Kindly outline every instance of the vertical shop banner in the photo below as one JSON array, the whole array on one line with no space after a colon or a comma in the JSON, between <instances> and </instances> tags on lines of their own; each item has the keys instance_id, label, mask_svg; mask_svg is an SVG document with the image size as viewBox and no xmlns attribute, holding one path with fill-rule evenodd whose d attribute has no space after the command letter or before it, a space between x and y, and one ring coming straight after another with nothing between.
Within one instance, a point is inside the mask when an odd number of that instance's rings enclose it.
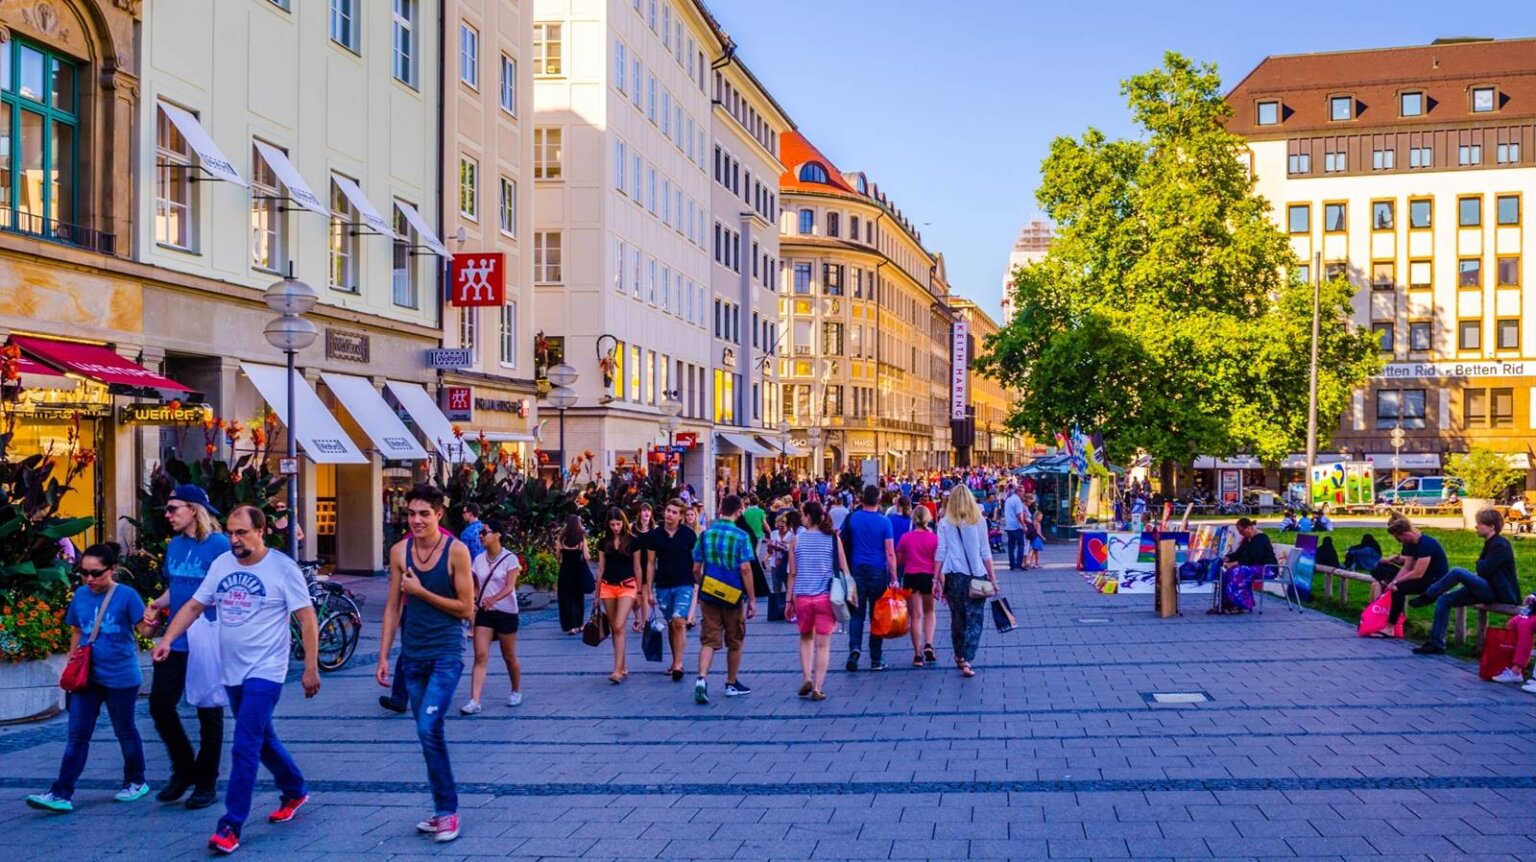
<instances>
[{"instance_id":1,"label":"vertical shop banner","mask_svg":"<svg viewBox=\"0 0 1536 862\"><path fill-rule=\"evenodd\" d=\"M1219 500L1224 503L1240 503L1242 499L1242 470L1220 470L1219 475Z\"/></svg>"},{"instance_id":2,"label":"vertical shop banner","mask_svg":"<svg viewBox=\"0 0 1536 862\"><path fill-rule=\"evenodd\" d=\"M449 300L451 305L457 307L500 306L505 304L505 255L501 253L462 253L453 256L452 277Z\"/></svg>"},{"instance_id":3,"label":"vertical shop banner","mask_svg":"<svg viewBox=\"0 0 1536 862\"><path fill-rule=\"evenodd\" d=\"M964 320L956 320L952 327L952 368L951 391L951 418L955 420L963 420L967 418L968 378L969 353L968 348L968 322Z\"/></svg>"}]
</instances>

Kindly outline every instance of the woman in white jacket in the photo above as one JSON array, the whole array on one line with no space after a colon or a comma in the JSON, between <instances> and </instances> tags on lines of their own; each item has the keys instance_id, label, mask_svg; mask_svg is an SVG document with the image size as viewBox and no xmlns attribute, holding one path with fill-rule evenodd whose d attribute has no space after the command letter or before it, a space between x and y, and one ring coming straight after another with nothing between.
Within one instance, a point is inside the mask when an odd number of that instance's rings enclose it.
<instances>
[{"instance_id":1,"label":"woman in white jacket","mask_svg":"<svg viewBox=\"0 0 1536 862\"><path fill-rule=\"evenodd\" d=\"M979 642L986 602L986 598L971 598L972 580L988 580L996 584L985 523L974 497L964 486L956 488L947 498L943 517L938 528L938 547L936 555L938 578L937 588L942 591L950 608L952 644L957 665L963 677L973 677L976 671L971 667Z\"/></svg>"}]
</instances>

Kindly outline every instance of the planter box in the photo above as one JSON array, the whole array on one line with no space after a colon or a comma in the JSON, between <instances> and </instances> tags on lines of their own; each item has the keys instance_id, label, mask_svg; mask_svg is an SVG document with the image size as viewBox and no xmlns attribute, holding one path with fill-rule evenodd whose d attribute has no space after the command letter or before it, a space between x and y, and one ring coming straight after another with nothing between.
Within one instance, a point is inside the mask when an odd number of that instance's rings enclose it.
<instances>
[{"instance_id":1,"label":"planter box","mask_svg":"<svg viewBox=\"0 0 1536 862\"><path fill-rule=\"evenodd\" d=\"M1465 497L1461 501L1463 528L1471 530L1476 528L1476 515L1484 509L1494 508L1494 501L1490 499Z\"/></svg>"},{"instance_id":2,"label":"planter box","mask_svg":"<svg viewBox=\"0 0 1536 862\"><path fill-rule=\"evenodd\" d=\"M46 659L25 661L17 663L0 663L0 723L48 718L64 709L66 695L58 686L58 680L68 660L65 655L56 655Z\"/></svg>"}]
</instances>

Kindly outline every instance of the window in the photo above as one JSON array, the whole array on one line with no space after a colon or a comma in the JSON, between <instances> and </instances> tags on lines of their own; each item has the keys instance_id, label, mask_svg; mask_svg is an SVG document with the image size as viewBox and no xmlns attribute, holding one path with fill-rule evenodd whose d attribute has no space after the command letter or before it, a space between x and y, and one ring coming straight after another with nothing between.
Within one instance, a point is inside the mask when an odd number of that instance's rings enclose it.
<instances>
[{"instance_id":1,"label":"window","mask_svg":"<svg viewBox=\"0 0 1536 862\"><path fill-rule=\"evenodd\" d=\"M283 272L286 261L286 226L283 211L283 194L276 175L257 149L252 146L251 199L251 239L252 267L269 272Z\"/></svg>"},{"instance_id":2,"label":"window","mask_svg":"<svg viewBox=\"0 0 1536 862\"><path fill-rule=\"evenodd\" d=\"M616 139L614 149L615 166L614 185L616 190L621 193L626 193L626 184L625 180L628 160L626 142Z\"/></svg>"},{"instance_id":3,"label":"window","mask_svg":"<svg viewBox=\"0 0 1536 862\"><path fill-rule=\"evenodd\" d=\"M858 242L860 235L860 218L856 215L850 215L850 239Z\"/></svg>"},{"instance_id":4,"label":"window","mask_svg":"<svg viewBox=\"0 0 1536 862\"><path fill-rule=\"evenodd\" d=\"M839 356L843 354L843 324L834 322L827 322L823 324L821 355Z\"/></svg>"},{"instance_id":5,"label":"window","mask_svg":"<svg viewBox=\"0 0 1536 862\"><path fill-rule=\"evenodd\" d=\"M646 371L644 375L645 381L645 402L654 405L656 401L656 379L657 357L654 350L647 350L644 366Z\"/></svg>"},{"instance_id":6,"label":"window","mask_svg":"<svg viewBox=\"0 0 1536 862\"><path fill-rule=\"evenodd\" d=\"M1432 262L1425 260L1417 260L1409 262L1409 289L1430 289L1432 285Z\"/></svg>"},{"instance_id":7,"label":"window","mask_svg":"<svg viewBox=\"0 0 1536 862\"><path fill-rule=\"evenodd\" d=\"M392 300L395 305L408 308L417 308L419 303L416 276L417 269L411 242L398 240L393 243L392 254ZM394 208L393 229L399 237L408 237L412 235L412 230L399 205Z\"/></svg>"},{"instance_id":8,"label":"window","mask_svg":"<svg viewBox=\"0 0 1536 862\"><path fill-rule=\"evenodd\" d=\"M1291 204L1287 211L1289 232L1293 234L1308 233L1310 229L1310 206L1305 204Z\"/></svg>"},{"instance_id":9,"label":"window","mask_svg":"<svg viewBox=\"0 0 1536 862\"><path fill-rule=\"evenodd\" d=\"M1395 226L1395 203L1391 201L1374 201L1372 205L1372 226L1374 230L1392 230Z\"/></svg>"},{"instance_id":10,"label":"window","mask_svg":"<svg viewBox=\"0 0 1536 862\"><path fill-rule=\"evenodd\" d=\"M1501 319L1496 322L1496 346L1498 350L1518 350L1520 346L1520 321L1516 319Z\"/></svg>"},{"instance_id":11,"label":"window","mask_svg":"<svg viewBox=\"0 0 1536 862\"><path fill-rule=\"evenodd\" d=\"M1463 391L1463 428L1486 427L1488 416L1488 393L1486 389L1468 389Z\"/></svg>"},{"instance_id":12,"label":"window","mask_svg":"<svg viewBox=\"0 0 1536 862\"><path fill-rule=\"evenodd\" d=\"M1497 93L1494 87L1474 87L1471 91L1471 106L1473 112L1482 113L1495 111L1497 106Z\"/></svg>"},{"instance_id":13,"label":"window","mask_svg":"<svg viewBox=\"0 0 1536 862\"><path fill-rule=\"evenodd\" d=\"M1520 268L1520 258L1516 256L1504 256L1496 259L1496 285L1500 287L1518 286L1520 282L1519 274Z\"/></svg>"},{"instance_id":14,"label":"window","mask_svg":"<svg viewBox=\"0 0 1536 862\"><path fill-rule=\"evenodd\" d=\"M824 390L823 415L827 417L835 417L843 415L842 397L844 388L840 385L827 385Z\"/></svg>"},{"instance_id":15,"label":"window","mask_svg":"<svg viewBox=\"0 0 1536 862\"><path fill-rule=\"evenodd\" d=\"M808 262L796 262L793 269L794 285L793 289L796 294L811 294L812 264Z\"/></svg>"},{"instance_id":16,"label":"window","mask_svg":"<svg viewBox=\"0 0 1536 862\"><path fill-rule=\"evenodd\" d=\"M1462 166L1473 166L1481 164L1482 160L1482 149L1480 145L1461 145L1458 149L1458 164Z\"/></svg>"},{"instance_id":17,"label":"window","mask_svg":"<svg viewBox=\"0 0 1536 862\"><path fill-rule=\"evenodd\" d=\"M627 93L625 80L627 65L627 48L623 41L616 38L614 42L614 59L615 63L614 82L616 89L621 93Z\"/></svg>"},{"instance_id":18,"label":"window","mask_svg":"<svg viewBox=\"0 0 1536 862\"><path fill-rule=\"evenodd\" d=\"M500 183L499 227L502 233L512 237L517 236L517 186L516 181L502 176Z\"/></svg>"},{"instance_id":19,"label":"window","mask_svg":"<svg viewBox=\"0 0 1536 862\"><path fill-rule=\"evenodd\" d=\"M826 168L818 162L809 162L801 166L798 173L799 181L804 182L827 184L831 182Z\"/></svg>"},{"instance_id":20,"label":"window","mask_svg":"<svg viewBox=\"0 0 1536 862\"><path fill-rule=\"evenodd\" d=\"M809 235L813 233L815 221L815 215L813 210L807 208L799 210L798 219L799 217L798 233L802 235Z\"/></svg>"},{"instance_id":21,"label":"window","mask_svg":"<svg viewBox=\"0 0 1536 862\"><path fill-rule=\"evenodd\" d=\"M1426 229L1432 227L1432 202L1427 199L1418 199L1409 201L1410 211L1410 228L1419 229Z\"/></svg>"},{"instance_id":22,"label":"window","mask_svg":"<svg viewBox=\"0 0 1536 862\"><path fill-rule=\"evenodd\" d=\"M1406 429L1420 429L1425 427L1425 389L1394 390L1384 389L1377 392L1377 430L1388 430L1399 426Z\"/></svg>"},{"instance_id":23,"label":"window","mask_svg":"<svg viewBox=\"0 0 1536 862\"><path fill-rule=\"evenodd\" d=\"M1256 120L1257 125L1263 126L1279 124L1280 119L1280 103L1275 101L1266 101L1257 103Z\"/></svg>"},{"instance_id":24,"label":"window","mask_svg":"<svg viewBox=\"0 0 1536 862\"><path fill-rule=\"evenodd\" d=\"M1424 92L1404 92L1399 96L1400 106L1400 115L1404 117L1414 117L1424 115L1425 99Z\"/></svg>"},{"instance_id":25,"label":"window","mask_svg":"<svg viewBox=\"0 0 1536 862\"><path fill-rule=\"evenodd\" d=\"M340 185L333 181L331 185L330 262L329 284L334 289L356 293L359 285L358 269L359 238L355 227L359 217L351 202L342 191Z\"/></svg>"},{"instance_id":26,"label":"window","mask_svg":"<svg viewBox=\"0 0 1536 862\"><path fill-rule=\"evenodd\" d=\"M647 92L646 99L647 107L646 111L648 119L654 124L657 119L657 102L656 79L654 75L647 73Z\"/></svg>"},{"instance_id":27,"label":"window","mask_svg":"<svg viewBox=\"0 0 1536 862\"><path fill-rule=\"evenodd\" d=\"M536 284L558 284L563 282L562 265L562 233L556 232L536 232L534 236L534 276Z\"/></svg>"},{"instance_id":28,"label":"window","mask_svg":"<svg viewBox=\"0 0 1536 862\"><path fill-rule=\"evenodd\" d=\"M1464 288L1473 287L1480 287L1482 283L1481 276L1481 266L1482 262L1480 258L1463 258L1458 261L1458 287Z\"/></svg>"},{"instance_id":29,"label":"window","mask_svg":"<svg viewBox=\"0 0 1536 862\"><path fill-rule=\"evenodd\" d=\"M515 368L517 355L517 306L515 302L509 302L500 308L499 354L499 363L504 367Z\"/></svg>"},{"instance_id":30,"label":"window","mask_svg":"<svg viewBox=\"0 0 1536 862\"><path fill-rule=\"evenodd\" d=\"M534 130L534 151L535 157L534 176L536 180L561 180L563 175L563 150L562 146L563 134L560 128L543 127Z\"/></svg>"},{"instance_id":31,"label":"window","mask_svg":"<svg viewBox=\"0 0 1536 862\"><path fill-rule=\"evenodd\" d=\"M642 77L642 63L637 54L631 61L631 74L629 83L631 103L636 109L640 109L642 93L641 81Z\"/></svg>"},{"instance_id":32,"label":"window","mask_svg":"<svg viewBox=\"0 0 1536 862\"><path fill-rule=\"evenodd\" d=\"M1380 351L1384 353L1392 353L1394 350L1394 326L1390 323L1376 323L1372 325L1372 332L1378 339Z\"/></svg>"},{"instance_id":33,"label":"window","mask_svg":"<svg viewBox=\"0 0 1536 862\"><path fill-rule=\"evenodd\" d=\"M1303 174L1310 173L1310 154L1302 153L1292 154L1288 157L1288 172L1292 174Z\"/></svg>"},{"instance_id":34,"label":"window","mask_svg":"<svg viewBox=\"0 0 1536 862\"><path fill-rule=\"evenodd\" d=\"M1464 320L1458 322L1458 350L1473 351L1481 350L1481 333L1482 325L1480 320Z\"/></svg>"},{"instance_id":35,"label":"window","mask_svg":"<svg viewBox=\"0 0 1536 862\"><path fill-rule=\"evenodd\" d=\"M1347 279L1348 275L1348 267L1347 263L1341 262L1333 262L1324 264L1323 277L1325 281L1333 281L1337 279Z\"/></svg>"},{"instance_id":36,"label":"window","mask_svg":"<svg viewBox=\"0 0 1536 862\"><path fill-rule=\"evenodd\" d=\"M1292 272L1292 278L1296 283L1307 284L1311 284L1311 268L1310 264L1301 263L1293 267Z\"/></svg>"},{"instance_id":37,"label":"window","mask_svg":"<svg viewBox=\"0 0 1536 862\"><path fill-rule=\"evenodd\" d=\"M539 22L534 24L533 39L534 71L535 76L559 76L563 74L563 40L562 23Z\"/></svg>"},{"instance_id":38,"label":"window","mask_svg":"<svg viewBox=\"0 0 1536 862\"><path fill-rule=\"evenodd\" d=\"M516 60L503 54L501 60L500 101L500 108L515 117L518 113L517 96L517 85L518 69Z\"/></svg>"},{"instance_id":39,"label":"window","mask_svg":"<svg viewBox=\"0 0 1536 862\"><path fill-rule=\"evenodd\" d=\"M1496 218L1497 224L1503 226L1520 224L1520 197L1515 195L1501 195L1496 197Z\"/></svg>"},{"instance_id":40,"label":"window","mask_svg":"<svg viewBox=\"0 0 1536 862\"><path fill-rule=\"evenodd\" d=\"M416 87L416 12L417 0L394 0L393 5L392 33L393 39L393 74L396 79L412 87Z\"/></svg>"},{"instance_id":41,"label":"window","mask_svg":"<svg viewBox=\"0 0 1536 862\"><path fill-rule=\"evenodd\" d=\"M637 345L630 345L627 366L627 379L626 396L627 400L638 402L641 397L641 388L644 376L641 355L641 348Z\"/></svg>"},{"instance_id":42,"label":"window","mask_svg":"<svg viewBox=\"0 0 1536 862\"><path fill-rule=\"evenodd\" d=\"M1331 173L1336 172L1342 172L1347 170L1347 154L1344 152L1325 152L1324 166L1325 172Z\"/></svg>"},{"instance_id":43,"label":"window","mask_svg":"<svg viewBox=\"0 0 1536 862\"><path fill-rule=\"evenodd\" d=\"M0 109L0 218L8 229L41 235L57 235L49 221L74 222L77 184L77 117L76 67L72 63L14 37L0 44L0 90L4 91ZM183 195L190 206L191 194L187 170L169 171L157 169L158 199ZM17 61L17 74L12 74L12 61ZM161 113L160 123L169 122ZM190 223L182 228L190 234Z\"/></svg>"},{"instance_id":44,"label":"window","mask_svg":"<svg viewBox=\"0 0 1536 862\"><path fill-rule=\"evenodd\" d=\"M612 351L615 366L612 378L613 387L610 393L613 398L620 399L624 398L624 387L626 376L626 357L627 351L624 342L617 342Z\"/></svg>"},{"instance_id":45,"label":"window","mask_svg":"<svg viewBox=\"0 0 1536 862\"><path fill-rule=\"evenodd\" d=\"M845 269L843 265L837 264L823 264L823 292L827 295L841 296L844 292L844 277Z\"/></svg>"},{"instance_id":46,"label":"window","mask_svg":"<svg viewBox=\"0 0 1536 862\"><path fill-rule=\"evenodd\" d=\"M478 333L479 307L465 307L459 309L459 346L470 351L473 362L478 362L479 357L478 344Z\"/></svg>"},{"instance_id":47,"label":"window","mask_svg":"<svg viewBox=\"0 0 1536 862\"><path fill-rule=\"evenodd\" d=\"M467 24L461 23L459 56L460 76L462 82L474 89L479 90L479 71L478 66L479 34L477 30Z\"/></svg>"},{"instance_id":48,"label":"window","mask_svg":"<svg viewBox=\"0 0 1536 862\"><path fill-rule=\"evenodd\" d=\"M1347 206L1343 203L1328 203L1324 205L1325 219L1324 231L1328 233L1342 232L1347 229L1346 222Z\"/></svg>"},{"instance_id":49,"label":"window","mask_svg":"<svg viewBox=\"0 0 1536 862\"><path fill-rule=\"evenodd\" d=\"M1512 427L1514 422L1514 392L1512 388L1490 389L1491 415L1490 426L1496 428L1507 427Z\"/></svg>"},{"instance_id":50,"label":"window","mask_svg":"<svg viewBox=\"0 0 1536 862\"><path fill-rule=\"evenodd\" d=\"M839 213L831 212L827 214L827 236L833 238L839 237L840 231L840 218Z\"/></svg>"},{"instance_id":51,"label":"window","mask_svg":"<svg viewBox=\"0 0 1536 862\"><path fill-rule=\"evenodd\" d=\"M1332 96L1329 100L1330 121L1347 121L1353 119L1355 106L1353 96Z\"/></svg>"},{"instance_id":52,"label":"window","mask_svg":"<svg viewBox=\"0 0 1536 862\"><path fill-rule=\"evenodd\" d=\"M1409 323L1409 351L1424 352L1432 350L1432 324L1427 321Z\"/></svg>"},{"instance_id":53,"label":"window","mask_svg":"<svg viewBox=\"0 0 1536 862\"><path fill-rule=\"evenodd\" d=\"M360 52L359 28L358 15L361 5L360 0L329 0L329 36L332 41L356 53Z\"/></svg>"},{"instance_id":54,"label":"window","mask_svg":"<svg viewBox=\"0 0 1536 862\"><path fill-rule=\"evenodd\" d=\"M473 220L478 220L478 163L474 159L461 155L459 169L459 211L461 216Z\"/></svg>"},{"instance_id":55,"label":"window","mask_svg":"<svg viewBox=\"0 0 1536 862\"><path fill-rule=\"evenodd\" d=\"M1380 261L1372 263L1372 288L1376 290L1392 290L1396 288L1395 275L1395 263L1388 261Z\"/></svg>"},{"instance_id":56,"label":"window","mask_svg":"<svg viewBox=\"0 0 1536 862\"><path fill-rule=\"evenodd\" d=\"M1372 154L1372 164L1373 170L1391 170L1395 168L1395 149L1375 149Z\"/></svg>"},{"instance_id":57,"label":"window","mask_svg":"<svg viewBox=\"0 0 1536 862\"><path fill-rule=\"evenodd\" d=\"M1498 143L1496 152L1498 164L1512 164L1519 163L1520 159L1520 146L1518 142Z\"/></svg>"},{"instance_id":58,"label":"window","mask_svg":"<svg viewBox=\"0 0 1536 862\"><path fill-rule=\"evenodd\" d=\"M1481 225L1482 213L1482 199L1478 197L1466 197L1458 199L1458 224L1462 227L1476 227Z\"/></svg>"},{"instance_id":59,"label":"window","mask_svg":"<svg viewBox=\"0 0 1536 862\"><path fill-rule=\"evenodd\" d=\"M1409 148L1410 161L1410 168L1428 168L1433 166L1433 161L1432 148L1427 146L1420 146Z\"/></svg>"},{"instance_id":60,"label":"window","mask_svg":"<svg viewBox=\"0 0 1536 862\"><path fill-rule=\"evenodd\" d=\"M163 109L157 112L156 169L156 243L182 249L192 249L195 243L193 209L193 167L191 146ZM24 149L37 133L40 120L37 114L21 109L22 130L20 140ZM41 63L44 56L22 45L23 77L27 76L26 62L35 57ZM31 174L33 165L42 166L41 152L37 152L22 163L28 169L17 173ZM28 183L24 183L22 193L16 200L24 200L33 195ZM21 90L29 90L24 81Z\"/></svg>"}]
</instances>

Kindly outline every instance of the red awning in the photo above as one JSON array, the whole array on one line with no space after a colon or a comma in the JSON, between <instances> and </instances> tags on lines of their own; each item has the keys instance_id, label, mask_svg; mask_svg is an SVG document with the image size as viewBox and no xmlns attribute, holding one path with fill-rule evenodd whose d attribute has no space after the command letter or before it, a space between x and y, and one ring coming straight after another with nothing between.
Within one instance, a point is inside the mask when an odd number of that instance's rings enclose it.
<instances>
[{"instance_id":1,"label":"red awning","mask_svg":"<svg viewBox=\"0 0 1536 862\"><path fill-rule=\"evenodd\" d=\"M109 386L131 390L156 390L173 393L188 393L189 388L121 357L110 348L103 346L25 336L12 336L11 341L32 357L46 366L96 380Z\"/></svg>"},{"instance_id":2,"label":"red awning","mask_svg":"<svg viewBox=\"0 0 1536 862\"><path fill-rule=\"evenodd\" d=\"M22 354L18 359L18 372L26 375L63 377L60 373L53 368L44 365Z\"/></svg>"}]
</instances>

